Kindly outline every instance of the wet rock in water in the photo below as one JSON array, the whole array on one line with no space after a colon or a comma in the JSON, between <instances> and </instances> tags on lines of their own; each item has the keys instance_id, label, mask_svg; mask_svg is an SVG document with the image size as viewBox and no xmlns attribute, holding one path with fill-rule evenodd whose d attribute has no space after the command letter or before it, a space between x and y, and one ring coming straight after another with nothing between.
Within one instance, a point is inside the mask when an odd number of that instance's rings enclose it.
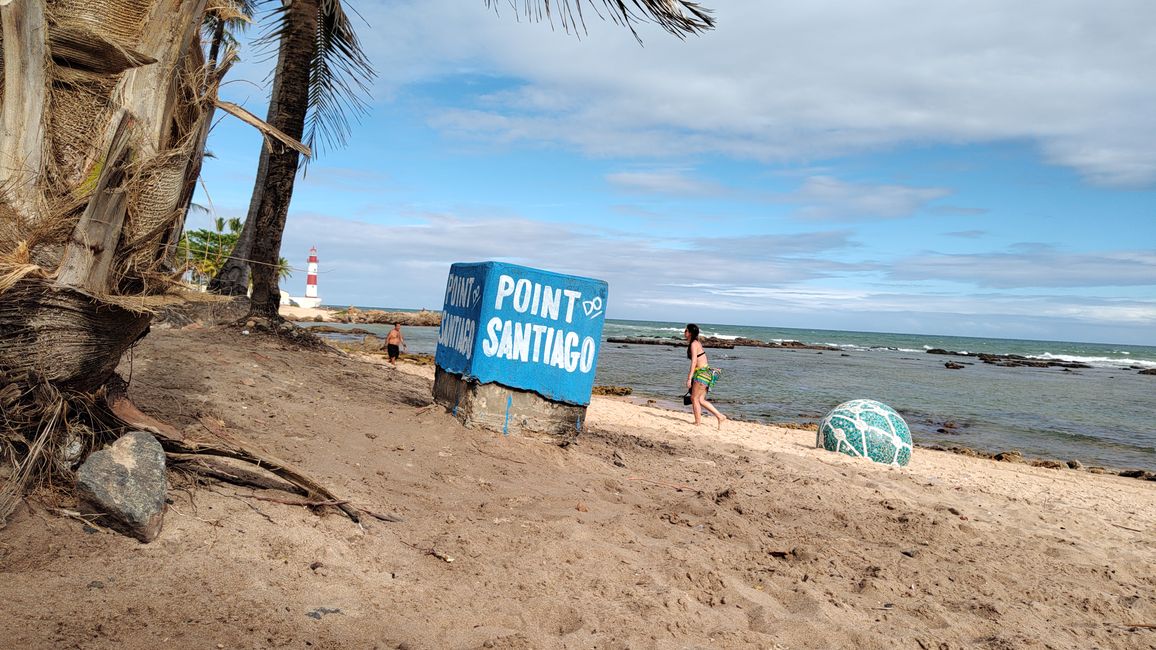
<instances>
[{"instance_id":1,"label":"wet rock in water","mask_svg":"<svg viewBox=\"0 0 1156 650\"><path fill-rule=\"evenodd\" d=\"M627 396L632 394L632 388L621 386L598 385L593 387L592 391L592 395L618 396Z\"/></svg>"},{"instance_id":2,"label":"wet rock in water","mask_svg":"<svg viewBox=\"0 0 1156 650\"><path fill-rule=\"evenodd\" d=\"M1119 476L1127 478L1134 478L1147 479L1156 476L1156 474L1144 470L1136 469L1119 471Z\"/></svg>"},{"instance_id":3,"label":"wet rock in water","mask_svg":"<svg viewBox=\"0 0 1156 650\"><path fill-rule=\"evenodd\" d=\"M1150 369L1141 370L1137 373L1139 374L1144 375L1156 375L1156 368L1152 368Z\"/></svg>"},{"instance_id":4,"label":"wet rock in water","mask_svg":"<svg viewBox=\"0 0 1156 650\"><path fill-rule=\"evenodd\" d=\"M91 454L77 472L77 486L84 511L101 515L101 523L147 543L155 539L161 530L167 489L164 451L154 437L146 432L134 431L123 436L107 448Z\"/></svg>"},{"instance_id":5,"label":"wet rock in water","mask_svg":"<svg viewBox=\"0 0 1156 650\"><path fill-rule=\"evenodd\" d=\"M927 354L961 356L972 357L977 355L974 353L958 352L939 348L934 348L927 350Z\"/></svg>"},{"instance_id":6,"label":"wet rock in water","mask_svg":"<svg viewBox=\"0 0 1156 650\"><path fill-rule=\"evenodd\" d=\"M962 364L954 362L947 362L944 364L945 368L954 370L959 369L963 369L965 366Z\"/></svg>"}]
</instances>

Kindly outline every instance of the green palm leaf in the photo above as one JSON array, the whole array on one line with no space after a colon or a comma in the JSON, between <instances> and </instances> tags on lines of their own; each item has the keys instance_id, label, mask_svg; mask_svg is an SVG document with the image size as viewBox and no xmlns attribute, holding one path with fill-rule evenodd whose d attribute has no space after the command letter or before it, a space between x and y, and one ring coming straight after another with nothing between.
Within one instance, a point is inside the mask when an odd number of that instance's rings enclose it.
<instances>
[{"instance_id":1,"label":"green palm leaf","mask_svg":"<svg viewBox=\"0 0 1156 650\"><path fill-rule=\"evenodd\" d=\"M330 148L344 146L350 133L349 116L360 116L367 113L371 81L376 75L361 46L350 19L339 0L317 0L317 30L313 55L310 61L309 99L303 143L316 151L318 141ZM292 9L290 5L283 4L272 12L278 17L257 42L262 46L275 50L288 26L287 15Z\"/></svg>"},{"instance_id":2,"label":"green palm leaf","mask_svg":"<svg viewBox=\"0 0 1156 650\"><path fill-rule=\"evenodd\" d=\"M595 0L584 0L601 19L608 19L616 24L627 27L637 39L642 42L634 26L642 22L651 22L657 24L670 33L680 38L706 31L714 27L714 21L709 11L694 1L682 0L601 0L607 15L603 14ZM557 13L564 31L586 31L581 0L492 0L486 0L486 6L495 7L504 1L529 20L553 22L553 17Z\"/></svg>"}]
</instances>

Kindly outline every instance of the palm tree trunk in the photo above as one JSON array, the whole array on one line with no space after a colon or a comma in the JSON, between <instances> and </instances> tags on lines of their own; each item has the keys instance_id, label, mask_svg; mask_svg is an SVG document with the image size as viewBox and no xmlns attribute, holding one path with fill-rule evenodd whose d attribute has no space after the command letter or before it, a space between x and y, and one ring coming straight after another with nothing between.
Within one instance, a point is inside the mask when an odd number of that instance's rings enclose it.
<instances>
[{"instance_id":1,"label":"palm tree trunk","mask_svg":"<svg viewBox=\"0 0 1156 650\"><path fill-rule=\"evenodd\" d=\"M277 279L277 268L282 237L300 159L298 151L274 142L263 148L264 179L259 175L257 180L259 191L255 192L246 231L251 223L256 228L251 252L253 288L250 306L251 315L277 320L280 297ZM317 46L319 0L294 0L283 9L288 12L281 35L268 123L296 140L302 140L309 101L310 68Z\"/></svg>"},{"instance_id":2,"label":"palm tree trunk","mask_svg":"<svg viewBox=\"0 0 1156 650\"><path fill-rule=\"evenodd\" d=\"M120 355L148 329L147 295L169 288L165 243L183 216L182 190L204 152L197 137L206 113L200 90L190 86L203 78L199 31L207 0L153 0L143 11L139 0L107 0L97 3L69 3L40 0L0 1L4 76L0 126L0 264L0 406L5 426L0 429L0 454L24 450L19 484L32 475L23 469L43 465L55 438L68 435L68 419L85 417L86 408L64 408L62 404L93 404L101 401L101 388L114 374ZM5 485L0 492L0 526L11 509L22 485Z\"/></svg>"}]
</instances>

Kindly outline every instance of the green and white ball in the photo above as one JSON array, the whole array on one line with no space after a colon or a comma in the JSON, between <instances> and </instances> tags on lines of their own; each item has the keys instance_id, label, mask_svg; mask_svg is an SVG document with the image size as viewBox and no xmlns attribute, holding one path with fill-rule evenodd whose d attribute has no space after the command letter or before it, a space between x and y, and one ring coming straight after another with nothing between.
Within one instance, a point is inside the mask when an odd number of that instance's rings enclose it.
<instances>
[{"instance_id":1,"label":"green and white ball","mask_svg":"<svg viewBox=\"0 0 1156 650\"><path fill-rule=\"evenodd\" d=\"M874 400L858 399L841 403L833 409L821 420L815 446L857 457L865 457L875 462L897 466L908 465L912 451L912 440L910 430L901 416L889 406Z\"/></svg>"}]
</instances>

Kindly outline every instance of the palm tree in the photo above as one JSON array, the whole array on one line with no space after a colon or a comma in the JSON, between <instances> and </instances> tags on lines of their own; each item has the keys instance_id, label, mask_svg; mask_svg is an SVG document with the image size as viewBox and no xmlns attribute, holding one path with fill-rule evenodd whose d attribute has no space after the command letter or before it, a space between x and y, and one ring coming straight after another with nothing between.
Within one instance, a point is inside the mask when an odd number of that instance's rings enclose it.
<instances>
[{"instance_id":1,"label":"palm tree","mask_svg":"<svg viewBox=\"0 0 1156 650\"><path fill-rule=\"evenodd\" d=\"M62 437L88 430L78 441L95 445L99 409L91 409L112 377L122 353L148 329L152 299L174 285L170 261L188 205L184 192L195 178L203 153L202 137L225 64L207 72L199 31L209 0L166 1L108 0L97 3L60 3L42 0L6 0L0 3L4 81L0 104L0 414L0 458L24 458L12 479L0 486L0 524L15 505L25 484L48 464Z\"/></svg>"},{"instance_id":2,"label":"palm tree","mask_svg":"<svg viewBox=\"0 0 1156 650\"><path fill-rule=\"evenodd\" d=\"M374 74L339 0L295 0L283 3L277 11L277 23L263 38L264 43L278 43L278 54L266 123L291 137L301 141L312 150L318 138L331 145L343 144L349 131L346 113L364 111L368 83ZM276 320L280 298L277 261L300 157L299 151L288 146L262 146L256 180L244 231L233 255L210 285L210 289L228 295L243 295L252 279L251 315Z\"/></svg>"},{"instance_id":3,"label":"palm tree","mask_svg":"<svg viewBox=\"0 0 1156 650\"><path fill-rule=\"evenodd\" d=\"M276 40L279 46L267 123L312 147L316 135L322 135L329 144L343 144L348 131L347 112L364 110L362 98L373 73L339 0L285 0L279 11L279 21L269 40ZM211 290L230 295L242 295L248 286L248 260L253 261L250 315L276 320L279 301L275 261L278 255L299 162L299 152L285 146L263 147L245 229L233 256L210 285ZM609 19L630 29L637 38L636 23L651 20L679 38L711 28L714 20L699 4L685 0L603 0ZM524 13L534 20L551 20L556 9L565 30L584 29L581 0L555 2L525 0ZM586 0L588 4L597 11L595 0ZM488 6L497 6L497 0L486 0Z\"/></svg>"},{"instance_id":4,"label":"palm tree","mask_svg":"<svg viewBox=\"0 0 1156 650\"><path fill-rule=\"evenodd\" d=\"M60 0L0 0L0 241L0 462L9 478L0 485L0 528L32 479L65 461L56 451L81 442L80 459L117 426L110 401L125 386L114 373L123 352L148 331L151 307L176 285L173 259L202 160L212 109L217 105L261 128L275 146L262 161L246 231L253 230L252 258L260 263L254 276L254 312L275 315L279 297L276 285L280 242L300 153L310 152L300 138L312 143L315 133L338 144L347 132L346 111L357 105L370 71L338 0L284 0L272 38L280 44L270 108L270 126L217 99L217 89L233 58L222 25L244 0L107 0L79 3ZM665 17L692 5L681 0L645 0ZM629 26L636 18L621 2L606 1ZM668 29L692 32L665 18L655 18ZM211 33L209 57L201 31L208 24Z\"/></svg>"}]
</instances>

